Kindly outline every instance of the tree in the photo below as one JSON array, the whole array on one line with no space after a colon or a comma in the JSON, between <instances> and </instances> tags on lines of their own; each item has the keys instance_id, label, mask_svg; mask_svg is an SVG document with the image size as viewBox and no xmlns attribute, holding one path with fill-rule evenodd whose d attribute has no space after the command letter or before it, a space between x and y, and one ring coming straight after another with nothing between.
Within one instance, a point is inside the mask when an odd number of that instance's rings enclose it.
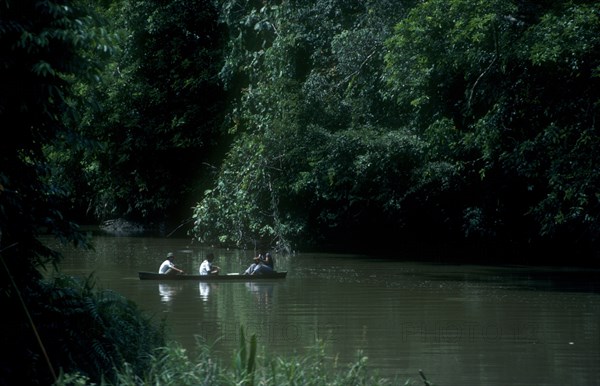
<instances>
[{"instance_id":1,"label":"tree","mask_svg":"<svg viewBox=\"0 0 600 386\"><path fill-rule=\"evenodd\" d=\"M96 150L84 157L89 171L90 199L94 217L100 220L123 217L148 223L181 220L183 216L189 216L189 208L192 204L190 194L206 184L210 170L203 163L213 163L220 155L222 110L225 99L217 74L221 66L222 33L216 23L217 13L210 0L183 1L123 0L117 9L112 11L114 16L111 28L121 37L119 53L104 73L99 87L84 90L98 101L97 109L89 109L79 128L86 136L98 140Z\"/></svg>"},{"instance_id":2,"label":"tree","mask_svg":"<svg viewBox=\"0 0 600 386\"><path fill-rule=\"evenodd\" d=\"M411 133L404 130L386 134L397 122L393 104L385 101L380 93L384 48L383 43L404 10L397 2L363 1L271 2L221 1L221 18L230 31L224 66L221 72L224 83L235 97L229 115L230 132L237 138L227 156L213 189L209 189L196 207L194 233L198 239L248 245L257 242L288 248L292 241L341 237L350 229L363 241L386 227L382 223L365 234L379 213L393 219L405 186L420 149L403 145L413 140ZM380 187L384 193L373 199L372 177L387 184ZM373 172L366 179L357 172L366 168ZM380 162L392 169L380 168L370 162ZM398 174L399 183L385 173Z\"/></svg>"},{"instance_id":3,"label":"tree","mask_svg":"<svg viewBox=\"0 0 600 386\"><path fill-rule=\"evenodd\" d=\"M598 172L592 165L596 163L598 99L599 39L599 8L595 2L555 2L537 5L522 2L453 0L449 1L428 1L417 6L397 25L394 36L389 42L387 61L390 98L394 98L425 141L433 144L430 158L456 165L461 196L455 205L462 207L462 216L452 218L453 228L462 230L466 236L492 243L496 241L518 247L564 244L569 248L580 247L589 252L598 241L599 203L595 190L600 182Z\"/></svg>"},{"instance_id":4,"label":"tree","mask_svg":"<svg viewBox=\"0 0 600 386\"><path fill-rule=\"evenodd\" d=\"M69 0L55 1L6 1L0 2L0 47L3 53L0 59L0 118L4 127L0 134L0 297L4 310L1 327L12 334L3 334L1 348L0 384L22 382L22 363L29 363L32 355L41 358L40 349L34 338L32 327L23 310L31 299L28 295L34 293L41 275L39 269L47 264L58 264L61 255L46 247L39 239L40 234L48 233L77 246L88 246L87 240L70 218L64 216L67 198L63 187L53 183L46 147L71 135L66 122L76 116L72 103L74 80L92 80L100 69L105 37L96 30L97 20L83 2ZM30 374L41 376L31 381L52 379L47 366L30 369Z\"/></svg>"},{"instance_id":5,"label":"tree","mask_svg":"<svg viewBox=\"0 0 600 386\"><path fill-rule=\"evenodd\" d=\"M36 237L42 232L50 232L63 239L78 244L85 243L75 224L62 216L64 208L64 192L60 186L52 185L45 146L70 134L69 129L64 123L68 117L76 115L71 106L72 85L75 78L83 80L92 78L99 72L100 62L89 57L87 47L93 47L100 52L104 43L103 38L92 33L95 20L78 1L6 1L1 4L0 45L5 54L1 58L0 82L5 85L0 93L0 117L4 126L1 134L0 149L0 241L3 252L3 258L17 277L32 269L49 262L56 262L58 257L38 242Z\"/></svg>"}]
</instances>

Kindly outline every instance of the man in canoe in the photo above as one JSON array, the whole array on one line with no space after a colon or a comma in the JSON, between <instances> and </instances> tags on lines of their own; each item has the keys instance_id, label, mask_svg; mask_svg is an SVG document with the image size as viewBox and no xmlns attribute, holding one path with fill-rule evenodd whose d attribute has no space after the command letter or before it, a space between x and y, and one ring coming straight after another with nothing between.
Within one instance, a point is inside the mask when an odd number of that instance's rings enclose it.
<instances>
[{"instance_id":1,"label":"man in canoe","mask_svg":"<svg viewBox=\"0 0 600 386\"><path fill-rule=\"evenodd\" d=\"M257 274L264 274L273 273L274 271L274 260L271 254L272 253L267 252L266 254L265 252L264 258L260 261L259 265L255 268L252 274L256 275Z\"/></svg>"},{"instance_id":2,"label":"man in canoe","mask_svg":"<svg viewBox=\"0 0 600 386\"><path fill-rule=\"evenodd\" d=\"M274 260L271 254L268 252L264 255L260 254L254 258L254 262L244 273L244 275L252 275L272 273L274 270Z\"/></svg>"},{"instance_id":3,"label":"man in canoe","mask_svg":"<svg viewBox=\"0 0 600 386\"><path fill-rule=\"evenodd\" d=\"M173 261L174 261L175 257L174 253L170 252L169 252L166 259L161 265L158 272L161 274L171 274L184 273L184 271L176 267Z\"/></svg>"},{"instance_id":4,"label":"man in canoe","mask_svg":"<svg viewBox=\"0 0 600 386\"><path fill-rule=\"evenodd\" d=\"M201 264L199 270L199 274L202 275L218 275L220 270L220 267L213 265L212 263L214 259L214 255L213 253L209 253L206 258Z\"/></svg>"}]
</instances>

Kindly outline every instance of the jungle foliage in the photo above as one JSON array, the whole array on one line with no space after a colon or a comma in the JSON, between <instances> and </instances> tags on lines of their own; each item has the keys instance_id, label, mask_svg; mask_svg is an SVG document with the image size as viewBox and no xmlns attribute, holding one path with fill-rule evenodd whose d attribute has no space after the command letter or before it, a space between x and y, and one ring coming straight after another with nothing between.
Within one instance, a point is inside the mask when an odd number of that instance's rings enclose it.
<instances>
[{"instance_id":1,"label":"jungle foliage","mask_svg":"<svg viewBox=\"0 0 600 386\"><path fill-rule=\"evenodd\" d=\"M289 250L291 246L333 244L339 247L354 239L364 241L376 236L380 243L395 231L403 220L396 217L408 188L414 181L424 144L414 133L399 124L396 104L382 97L385 43L391 35L393 26L406 12L397 2L379 1L348 1L282 2L222 1L220 16L230 32L221 75L229 92L236 96L230 107L229 128L236 139L226 156L213 188L209 189L196 207L194 233L201 240L214 240L243 246L262 241Z\"/></svg>"},{"instance_id":2,"label":"jungle foliage","mask_svg":"<svg viewBox=\"0 0 600 386\"><path fill-rule=\"evenodd\" d=\"M18 316L24 314L15 296L2 303L14 314L4 317L12 320L10 333L2 338L0 384L7 385L21 383L25 375L31 385L46 385L55 383L61 372L68 373L77 372L96 384L103 380L113 382L125 368L136 374L142 374L149 365L157 347L165 346L164 327L160 321L155 321L138 309L135 303L114 292L95 288L93 277L77 279L66 276L59 276L51 280L44 280L31 284L22 294L33 323ZM41 339L43 350L35 339L37 333ZM36 334L31 333L35 328Z\"/></svg>"},{"instance_id":3,"label":"jungle foliage","mask_svg":"<svg viewBox=\"0 0 600 386\"><path fill-rule=\"evenodd\" d=\"M399 384L410 386L426 384L433 386L422 371L418 371L419 377L404 380L383 378L369 367L368 358L359 351L354 362L347 364L340 364L336 358L326 355L324 343L318 341L306 354L299 354L289 358L273 357L263 354L254 334L246 339L243 326L240 330L240 348L234 352L231 365L224 364L211 358L211 350L204 342L198 342L197 356L193 356L179 345L174 343L160 349L153 355L147 368L141 373L135 373L128 364L117 374L116 381L104 380L98 385L107 386L111 385L134 386L141 384L168 385L244 386L263 385L291 386L328 385L382 386ZM90 378L80 372L62 373L56 386L90 385Z\"/></svg>"},{"instance_id":4,"label":"jungle foliage","mask_svg":"<svg viewBox=\"0 0 600 386\"><path fill-rule=\"evenodd\" d=\"M396 249L416 243L470 247L483 245L499 253L572 252L589 256L598 242L599 208L598 138L599 10L597 2L428 1L419 3L376 1L259 2L220 1L220 16L230 32L221 77L234 97L229 114L229 127L235 138L214 184L196 205L194 234L201 240L248 245L260 240L283 246L333 245L372 250L382 245Z\"/></svg>"},{"instance_id":5,"label":"jungle foliage","mask_svg":"<svg viewBox=\"0 0 600 386\"><path fill-rule=\"evenodd\" d=\"M103 20L72 16L79 34L53 31L21 33L18 15L36 11L7 2L2 38L15 57L4 61L3 79L10 87L3 94L3 116L16 134L4 141L6 165L13 165L26 145L47 159L44 181L55 185L65 201L63 210L84 221L123 217L150 223L184 218L195 200L193 235L200 240L245 246L258 242L282 246L366 246L407 243L411 240L451 240L460 244L514 245L515 249L557 242L590 250L597 241L598 223L596 120L598 105L598 6L592 1L546 3L441 1L416 2L368 1L182 1L125 0L96 3L72 2L103 16ZM24 107L41 103L53 108L35 117ZM53 16L64 12L57 2L43 2ZM85 58L77 63L62 61L75 49ZM60 89L69 83L74 87L69 97ZM35 62L44 49L51 59ZM35 192L50 190L22 182Z\"/></svg>"},{"instance_id":6,"label":"jungle foliage","mask_svg":"<svg viewBox=\"0 0 600 386\"><path fill-rule=\"evenodd\" d=\"M0 301L3 311L0 327L4 332L0 338L0 385L11 385L26 382L33 385L48 385L55 381L60 369L83 372L92 379L99 380L104 376L110 377L110 370L121 360L130 361L137 368L144 365L146 351L163 342L160 327L153 324L129 302L113 294L92 291L91 283L78 284L67 279L42 280L42 270L60 263L61 255L40 241L40 236L50 234L64 242L83 248L91 246L72 217L72 185L64 184L70 175L79 175L78 163L70 158L72 154L88 151L90 142L83 138L74 123L79 121L80 111L76 107L86 105L75 89L92 85L98 80L103 68L112 51L112 37L105 27L107 23L95 8L99 3L72 0L52 1L6 1L0 2L0 120L2 127L0 134ZM72 166L65 175L55 174L64 165Z\"/></svg>"},{"instance_id":7,"label":"jungle foliage","mask_svg":"<svg viewBox=\"0 0 600 386\"><path fill-rule=\"evenodd\" d=\"M133 0L112 2L111 6L100 10L112 21L108 26L116 38L114 44L115 52L95 86L79 89L81 95L95 104L82 107L83 117L75 126L81 135L93 141L95 146L79 156L86 172L81 177L86 190L76 190L80 197L79 207L88 209L88 221L124 218L149 224L188 217L193 195L201 194L199 188L206 185L201 178L208 168L204 164L212 162L219 149L220 131L225 99L218 77L222 40L215 7L207 0L184 1Z\"/></svg>"},{"instance_id":8,"label":"jungle foliage","mask_svg":"<svg viewBox=\"0 0 600 386\"><path fill-rule=\"evenodd\" d=\"M68 105L72 113L51 118L70 130L43 147L49 161L46 180L61 189L65 213L81 221L94 222L121 217L150 224L193 222L189 235L202 242L244 247L260 244L285 250L312 248L359 249L422 249L424 245L452 246L481 256L481 245L498 254L533 256L538 252L572 252L585 258L597 250L600 216L597 117L598 113L599 9L595 2L448 1L334 0L297 1L211 0L121 0L88 3L77 0L104 17L104 24L83 24L77 43L88 67L69 77L74 87ZM45 62L36 63L34 76L51 74ZM6 92L6 112L19 99ZM4 75L9 83L23 74Z\"/></svg>"},{"instance_id":9,"label":"jungle foliage","mask_svg":"<svg viewBox=\"0 0 600 386\"><path fill-rule=\"evenodd\" d=\"M599 104L600 37L600 8L596 2L544 2L538 3L494 1L469 2L465 1L429 1L413 9L407 17L396 26L394 36L387 43L389 50L386 60L389 95L406 108L406 118L418 135L426 140L430 148L429 159L450 164L457 173L451 183L459 194L452 202L457 214L448 218L448 226L462 230L465 237L523 248L528 246L558 248L557 253L593 251L598 241L599 210L598 135L597 121Z\"/></svg>"}]
</instances>

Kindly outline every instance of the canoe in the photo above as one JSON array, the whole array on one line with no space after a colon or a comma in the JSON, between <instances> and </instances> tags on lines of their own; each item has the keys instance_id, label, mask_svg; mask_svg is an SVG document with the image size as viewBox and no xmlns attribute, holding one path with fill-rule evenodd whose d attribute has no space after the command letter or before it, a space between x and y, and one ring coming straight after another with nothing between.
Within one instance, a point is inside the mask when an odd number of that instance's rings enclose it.
<instances>
[{"instance_id":1,"label":"canoe","mask_svg":"<svg viewBox=\"0 0 600 386\"><path fill-rule=\"evenodd\" d=\"M202 275L180 274L170 274L172 275L161 274L154 272L148 272L140 271L138 274L140 280L158 280L162 281L183 280L208 281L254 281L263 280L282 279L286 277L288 271L275 272L266 274L254 275L244 275L236 273L213 275Z\"/></svg>"}]
</instances>

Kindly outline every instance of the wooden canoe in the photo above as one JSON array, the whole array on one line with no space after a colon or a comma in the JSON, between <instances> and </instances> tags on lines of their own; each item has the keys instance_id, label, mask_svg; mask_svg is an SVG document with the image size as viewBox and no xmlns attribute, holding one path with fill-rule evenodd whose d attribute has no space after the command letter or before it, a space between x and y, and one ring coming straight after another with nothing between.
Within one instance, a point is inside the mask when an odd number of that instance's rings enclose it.
<instances>
[{"instance_id":1,"label":"wooden canoe","mask_svg":"<svg viewBox=\"0 0 600 386\"><path fill-rule=\"evenodd\" d=\"M161 274L154 272L148 272L140 271L138 274L140 280L158 280L162 281L183 280L208 281L254 281L263 280L282 279L286 277L287 271L268 273L269 274L251 275L244 275L236 273L213 275L202 275L180 274Z\"/></svg>"}]
</instances>

